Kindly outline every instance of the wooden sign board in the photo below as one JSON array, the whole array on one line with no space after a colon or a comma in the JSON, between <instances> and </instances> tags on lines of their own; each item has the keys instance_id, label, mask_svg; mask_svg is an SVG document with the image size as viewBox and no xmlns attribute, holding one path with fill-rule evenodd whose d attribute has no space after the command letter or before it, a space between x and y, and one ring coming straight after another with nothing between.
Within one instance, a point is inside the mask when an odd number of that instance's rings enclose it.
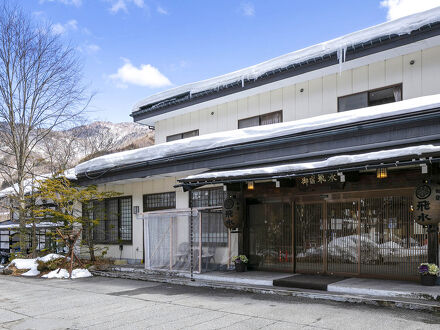
<instances>
[{"instance_id":1,"label":"wooden sign board","mask_svg":"<svg viewBox=\"0 0 440 330\"><path fill-rule=\"evenodd\" d=\"M440 222L440 185L436 184L430 184L424 183L416 187L414 195L414 215L415 221L419 224L424 226L429 225L436 224Z\"/></svg>"},{"instance_id":2,"label":"wooden sign board","mask_svg":"<svg viewBox=\"0 0 440 330\"><path fill-rule=\"evenodd\" d=\"M242 223L243 210L241 203L241 194L238 192L229 192L223 204L223 220L225 227L231 229L240 228Z\"/></svg>"}]
</instances>

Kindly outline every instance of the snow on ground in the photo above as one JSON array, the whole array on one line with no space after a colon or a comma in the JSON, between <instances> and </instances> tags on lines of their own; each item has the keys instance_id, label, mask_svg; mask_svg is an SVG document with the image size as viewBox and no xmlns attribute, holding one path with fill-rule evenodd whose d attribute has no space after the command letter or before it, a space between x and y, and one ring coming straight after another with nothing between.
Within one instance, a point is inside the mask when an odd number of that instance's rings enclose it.
<instances>
[{"instance_id":1,"label":"snow on ground","mask_svg":"<svg viewBox=\"0 0 440 330\"><path fill-rule=\"evenodd\" d=\"M65 279L69 278L69 272L65 269L57 269L41 277L46 278L52 279L55 278L61 279ZM74 269L72 272L72 279L90 277L93 275L86 269Z\"/></svg>"},{"instance_id":2,"label":"snow on ground","mask_svg":"<svg viewBox=\"0 0 440 330\"><path fill-rule=\"evenodd\" d=\"M262 167L240 170L236 170L213 172L189 176L179 181L193 181L209 179L226 178L234 178L246 176L271 175L286 173L292 173L310 170L326 168L338 166L365 162L370 161L377 161L406 156L413 156L436 152L440 152L440 146L428 145L417 146L372 152L354 155L342 155L331 157L322 161L301 163L287 164L283 165Z\"/></svg>"},{"instance_id":3,"label":"snow on ground","mask_svg":"<svg viewBox=\"0 0 440 330\"><path fill-rule=\"evenodd\" d=\"M208 90L219 89L232 83L241 82L243 86L245 80L255 80L267 73L318 58L337 52L340 63L340 68L345 59L345 53L348 47L358 45L379 38L394 35L402 35L407 34L424 26L440 20L440 7L438 7L427 11L415 14L357 31L341 37L277 57L253 66L220 76L197 82L188 84L155 94L135 104L132 111L138 111L140 107L155 103L187 93L192 94Z\"/></svg>"},{"instance_id":4,"label":"snow on ground","mask_svg":"<svg viewBox=\"0 0 440 330\"><path fill-rule=\"evenodd\" d=\"M60 258L63 258L64 256L56 254L48 254L47 256L30 259L23 259L19 258L12 260L12 262L6 267L8 268L14 265L17 269L24 270L28 269L29 270L21 275L23 276L36 276L40 274L41 273L37 270L38 265L37 261L39 260L45 262Z\"/></svg>"},{"instance_id":5,"label":"snow on ground","mask_svg":"<svg viewBox=\"0 0 440 330\"><path fill-rule=\"evenodd\" d=\"M75 175L92 171L102 170L125 165L194 152L262 140L302 133L315 130L363 122L373 120L379 120L392 116L400 116L425 110L440 107L440 94L437 94L381 105L344 112L318 116L305 119L281 123L247 128L223 132L212 133L190 138L112 154L98 157L75 166Z\"/></svg>"}]
</instances>

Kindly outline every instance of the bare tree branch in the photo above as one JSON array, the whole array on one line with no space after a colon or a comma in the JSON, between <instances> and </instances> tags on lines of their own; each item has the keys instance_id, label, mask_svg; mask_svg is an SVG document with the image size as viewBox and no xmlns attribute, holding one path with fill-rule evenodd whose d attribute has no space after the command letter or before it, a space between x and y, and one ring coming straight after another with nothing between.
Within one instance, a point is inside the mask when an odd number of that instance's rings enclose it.
<instances>
[{"instance_id":1,"label":"bare tree branch","mask_svg":"<svg viewBox=\"0 0 440 330\"><path fill-rule=\"evenodd\" d=\"M52 134L57 129L73 121L83 113L92 96L86 96L86 86L82 84L82 69L74 48L69 45L64 45L60 37L52 33L51 25L42 26L33 23L29 16L24 13L19 7L13 7L6 2L0 6L0 175L7 182L14 187L19 206L20 228L24 230L25 224L25 192L26 180L31 177L36 166L43 160L33 157L35 148ZM23 252L24 246L24 239L20 237L20 246ZM57 157L52 153L52 157Z\"/></svg>"}]
</instances>

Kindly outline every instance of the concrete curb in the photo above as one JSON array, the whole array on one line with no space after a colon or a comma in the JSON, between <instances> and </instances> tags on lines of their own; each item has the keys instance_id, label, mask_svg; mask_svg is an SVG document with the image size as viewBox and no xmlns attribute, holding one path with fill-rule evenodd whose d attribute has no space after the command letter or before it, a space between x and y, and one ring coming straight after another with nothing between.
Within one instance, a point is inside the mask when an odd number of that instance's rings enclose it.
<instances>
[{"instance_id":1,"label":"concrete curb","mask_svg":"<svg viewBox=\"0 0 440 330\"><path fill-rule=\"evenodd\" d=\"M398 308L422 311L440 313L440 303L432 301L423 301L415 299L406 299L395 297L366 296L324 292L323 293L310 290L290 289L286 289L269 286L262 286L244 285L226 282L217 282L202 280L191 281L190 279L186 278L171 276L160 276L156 274L144 274L140 272L102 271L92 271L92 275L105 277L129 279L189 286L198 287L205 287L217 289L222 289L261 294L268 294L304 298L316 300L350 303L361 304L385 307Z\"/></svg>"}]
</instances>

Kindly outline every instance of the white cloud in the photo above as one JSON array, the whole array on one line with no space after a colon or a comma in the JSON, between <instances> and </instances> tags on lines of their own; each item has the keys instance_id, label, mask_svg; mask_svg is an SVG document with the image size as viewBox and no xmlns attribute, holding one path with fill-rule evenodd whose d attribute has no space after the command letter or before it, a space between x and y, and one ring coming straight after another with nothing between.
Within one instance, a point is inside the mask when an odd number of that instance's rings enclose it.
<instances>
[{"instance_id":1,"label":"white cloud","mask_svg":"<svg viewBox=\"0 0 440 330\"><path fill-rule=\"evenodd\" d=\"M135 5L136 7L140 8L144 8L145 6L144 0L106 0L111 3L110 11L115 14L121 11L128 13L128 10L127 6L131 3Z\"/></svg>"},{"instance_id":2,"label":"white cloud","mask_svg":"<svg viewBox=\"0 0 440 330\"><path fill-rule=\"evenodd\" d=\"M39 3L41 4L47 2L58 2L67 5L73 5L77 7L80 7L82 4L82 0L40 0Z\"/></svg>"},{"instance_id":3,"label":"white cloud","mask_svg":"<svg viewBox=\"0 0 440 330\"><path fill-rule=\"evenodd\" d=\"M242 15L251 17L254 16L255 16L255 8L253 4L254 3L248 2L242 2L239 9Z\"/></svg>"},{"instance_id":4,"label":"white cloud","mask_svg":"<svg viewBox=\"0 0 440 330\"><path fill-rule=\"evenodd\" d=\"M387 19L392 20L409 15L431 9L440 6L440 0L385 0L380 2L380 6L387 9Z\"/></svg>"},{"instance_id":5,"label":"white cloud","mask_svg":"<svg viewBox=\"0 0 440 330\"><path fill-rule=\"evenodd\" d=\"M164 8L160 6L157 6L157 11L158 13L163 15L167 15L169 14L167 10Z\"/></svg>"},{"instance_id":6,"label":"white cloud","mask_svg":"<svg viewBox=\"0 0 440 330\"><path fill-rule=\"evenodd\" d=\"M90 55L96 54L97 52L101 50L100 46L99 45L86 43L87 44L82 45L77 48L80 52L89 54Z\"/></svg>"},{"instance_id":7,"label":"white cloud","mask_svg":"<svg viewBox=\"0 0 440 330\"><path fill-rule=\"evenodd\" d=\"M87 45L86 46L87 50L91 53L95 53L99 51L101 49L98 45L94 44L89 44Z\"/></svg>"},{"instance_id":8,"label":"white cloud","mask_svg":"<svg viewBox=\"0 0 440 330\"><path fill-rule=\"evenodd\" d=\"M78 28L78 24L76 20L70 20L64 24L58 23L52 25L52 33L60 35L67 33L69 31L76 31Z\"/></svg>"},{"instance_id":9,"label":"white cloud","mask_svg":"<svg viewBox=\"0 0 440 330\"><path fill-rule=\"evenodd\" d=\"M129 59L123 59L125 63L117 71L117 73L110 75L109 78L117 82L117 88L127 88L127 84L142 86L153 88L157 88L171 85L171 83L167 77L161 73L158 69L153 66L149 64L142 64L138 67L133 66Z\"/></svg>"}]
</instances>

